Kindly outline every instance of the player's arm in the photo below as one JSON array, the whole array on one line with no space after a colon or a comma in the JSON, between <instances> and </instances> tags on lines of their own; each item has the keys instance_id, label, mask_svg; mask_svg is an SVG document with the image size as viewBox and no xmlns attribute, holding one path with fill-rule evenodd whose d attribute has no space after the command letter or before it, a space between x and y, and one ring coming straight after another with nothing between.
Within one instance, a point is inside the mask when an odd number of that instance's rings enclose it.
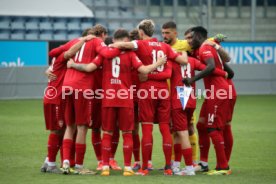
<instances>
[{"instance_id":1,"label":"player's arm","mask_svg":"<svg viewBox=\"0 0 276 184\"><path fill-rule=\"evenodd\" d=\"M142 73L143 74L147 74L153 71L158 67L165 64L167 59L165 55L164 57L157 57L157 62L154 63L150 65L144 66L146 65L143 65L138 68L138 72Z\"/></svg>"},{"instance_id":2,"label":"player's arm","mask_svg":"<svg viewBox=\"0 0 276 184\"><path fill-rule=\"evenodd\" d=\"M64 59L68 60L68 59L72 57L78 52L85 42L92 39L93 37L92 35L88 35L85 37L81 37L79 41L75 44L68 50L64 53Z\"/></svg>"},{"instance_id":3,"label":"player's arm","mask_svg":"<svg viewBox=\"0 0 276 184\"><path fill-rule=\"evenodd\" d=\"M97 65L92 62L93 63L85 64L75 63L71 58L67 63L67 68L72 68L79 71L84 72L91 72L97 69Z\"/></svg>"},{"instance_id":4,"label":"player's arm","mask_svg":"<svg viewBox=\"0 0 276 184\"><path fill-rule=\"evenodd\" d=\"M228 73L228 77L226 78L231 79L234 77L234 72L230 66L228 64L224 63L224 70Z\"/></svg>"},{"instance_id":5,"label":"player's arm","mask_svg":"<svg viewBox=\"0 0 276 184\"><path fill-rule=\"evenodd\" d=\"M117 56L121 53L120 49L116 48L112 48L105 46L99 46L97 49L99 54L104 57L108 59L111 59Z\"/></svg>"},{"instance_id":6,"label":"player's arm","mask_svg":"<svg viewBox=\"0 0 276 184\"><path fill-rule=\"evenodd\" d=\"M137 49L138 47L137 43L134 41L130 42L117 42L109 45L110 47L122 49L129 49L134 50L132 49Z\"/></svg>"},{"instance_id":7,"label":"player's arm","mask_svg":"<svg viewBox=\"0 0 276 184\"><path fill-rule=\"evenodd\" d=\"M150 73L147 75L147 79L161 81L163 81L170 78L172 73L172 65L171 61L167 61L166 66L164 71L159 73L154 74Z\"/></svg>"},{"instance_id":8,"label":"player's arm","mask_svg":"<svg viewBox=\"0 0 276 184\"><path fill-rule=\"evenodd\" d=\"M212 41L208 40L207 40L203 43L206 44L207 44L215 48L217 51L223 62L229 62L231 59L230 55L223 49L223 47L216 43Z\"/></svg>"},{"instance_id":9,"label":"player's arm","mask_svg":"<svg viewBox=\"0 0 276 184\"><path fill-rule=\"evenodd\" d=\"M218 68L215 68L215 69L212 74L214 75L221 76L225 78L228 78L228 72L225 71ZM199 62L196 62L195 66L195 70L201 71L205 69L206 67L207 66L203 64L198 61Z\"/></svg>"},{"instance_id":10,"label":"player's arm","mask_svg":"<svg viewBox=\"0 0 276 184\"><path fill-rule=\"evenodd\" d=\"M186 65L188 62L188 56L186 51L182 51L182 55L178 55L175 59L176 62L182 65Z\"/></svg>"},{"instance_id":11,"label":"player's arm","mask_svg":"<svg viewBox=\"0 0 276 184\"><path fill-rule=\"evenodd\" d=\"M201 79L209 75L214 71L216 67L215 66L215 62L213 57L210 57L205 60L206 66L206 68L197 74L195 76L191 78L187 78L183 79L183 83L188 86L192 84L192 83Z\"/></svg>"}]
</instances>

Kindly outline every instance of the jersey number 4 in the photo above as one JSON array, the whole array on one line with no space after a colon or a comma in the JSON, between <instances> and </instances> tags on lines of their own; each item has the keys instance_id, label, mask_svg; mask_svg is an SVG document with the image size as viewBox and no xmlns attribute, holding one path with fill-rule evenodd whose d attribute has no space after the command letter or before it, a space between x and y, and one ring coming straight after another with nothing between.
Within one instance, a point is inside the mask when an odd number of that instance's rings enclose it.
<instances>
[{"instance_id":1,"label":"jersey number 4","mask_svg":"<svg viewBox=\"0 0 276 184\"><path fill-rule=\"evenodd\" d=\"M165 55L163 51L161 50L155 51L157 50L152 50L153 63L156 63L157 61L157 57L164 57ZM160 65L162 66L157 67L157 71L162 72L164 69L164 65Z\"/></svg>"}]
</instances>

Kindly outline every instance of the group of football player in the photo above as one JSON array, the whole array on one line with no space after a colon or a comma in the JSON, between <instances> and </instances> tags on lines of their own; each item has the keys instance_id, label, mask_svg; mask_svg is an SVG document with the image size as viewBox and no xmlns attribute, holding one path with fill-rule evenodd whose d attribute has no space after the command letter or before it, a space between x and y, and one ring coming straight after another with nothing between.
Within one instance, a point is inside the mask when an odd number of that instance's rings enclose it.
<instances>
[{"instance_id":1,"label":"group of football player","mask_svg":"<svg viewBox=\"0 0 276 184\"><path fill-rule=\"evenodd\" d=\"M41 172L71 174L97 174L92 170L83 167L86 148L87 131L91 128L91 140L98 163L96 170L100 171L102 176L110 176L110 170L123 170L123 176L142 175L149 175L152 169L153 129L154 124L158 124L162 139L162 145L165 161L162 171L164 175L174 175L189 176L199 172L209 175L228 175L232 172L229 165L233 144L233 137L231 127L231 122L237 95L232 80L234 73L227 63L231 60L227 52L220 46L220 42L224 41L225 36L221 34L208 38L206 29L200 26L190 28L184 32L185 40L179 40L176 23L172 21L167 22L162 25L162 42L152 37L155 30L155 23L148 18L140 22L135 29L130 32L122 28L117 29L112 37L108 37L106 28L98 24L83 31L82 37L76 38L50 51L49 55L52 59L49 67L45 72L49 80L48 85L44 92L44 113L46 128L49 132L47 156L41 168ZM196 107L196 89L195 82L203 78L206 93L197 124L194 112ZM124 169L120 167L115 159L115 154L119 143L120 131L123 139L123 147ZM216 166L214 170L209 170L208 163L208 155L210 147L210 140L212 140L216 155ZM178 88L193 88L185 108L181 102ZM56 157L60 150L61 166L56 165ZM181 168L181 159L183 155L185 167ZM134 157L134 164L132 165L132 153ZM195 131L194 124L196 125L198 137ZM198 151L201 155L198 160Z\"/></svg>"}]
</instances>

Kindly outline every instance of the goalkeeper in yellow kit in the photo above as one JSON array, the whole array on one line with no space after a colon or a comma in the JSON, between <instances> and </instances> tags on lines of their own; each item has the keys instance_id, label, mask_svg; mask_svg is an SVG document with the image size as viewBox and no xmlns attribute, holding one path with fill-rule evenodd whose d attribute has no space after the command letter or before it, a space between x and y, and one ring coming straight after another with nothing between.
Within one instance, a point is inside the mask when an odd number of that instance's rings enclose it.
<instances>
[{"instance_id":1,"label":"goalkeeper in yellow kit","mask_svg":"<svg viewBox=\"0 0 276 184\"><path fill-rule=\"evenodd\" d=\"M187 41L188 40L180 40L176 37L178 36L176 23L172 21L170 21L165 23L162 26L162 33L163 41L171 46L175 51L180 53L184 51L185 52L191 52L192 50L190 46ZM199 150L198 145L198 139L196 134L194 130L194 122L196 122L195 118L195 114L194 114L188 126L189 138L192 148L194 165L196 165L198 160L198 154ZM181 155L181 148L180 144L176 143L175 142L173 151L174 150L172 158L173 162L172 168L178 168L180 167ZM210 39L208 40L221 42L225 38L223 34L219 34L212 38L208 38ZM170 88L170 81L168 81L168 84ZM177 154L180 152L180 155Z\"/></svg>"}]
</instances>

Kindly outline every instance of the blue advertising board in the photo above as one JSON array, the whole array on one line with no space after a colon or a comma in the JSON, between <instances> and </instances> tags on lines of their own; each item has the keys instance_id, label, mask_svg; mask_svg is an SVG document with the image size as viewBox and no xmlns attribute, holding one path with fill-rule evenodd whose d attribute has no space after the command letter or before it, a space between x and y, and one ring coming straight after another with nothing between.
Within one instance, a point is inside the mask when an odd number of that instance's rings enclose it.
<instances>
[{"instance_id":1,"label":"blue advertising board","mask_svg":"<svg viewBox=\"0 0 276 184\"><path fill-rule=\"evenodd\" d=\"M48 44L47 42L37 41L0 41L0 67L15 67L36 66L46 66L48 62Z\"/></svg>"},{"instance_id":2,"label":"blue advertising board","mask_svg":"<svg viewBox=\"0 0 276 184\"><path fill-rule=\"evenodd\" d=\"M221 44L230 55L231 57L231 63L236 64L276 64L276 42L225 42Z\"/></svg>"}]
</instances>

